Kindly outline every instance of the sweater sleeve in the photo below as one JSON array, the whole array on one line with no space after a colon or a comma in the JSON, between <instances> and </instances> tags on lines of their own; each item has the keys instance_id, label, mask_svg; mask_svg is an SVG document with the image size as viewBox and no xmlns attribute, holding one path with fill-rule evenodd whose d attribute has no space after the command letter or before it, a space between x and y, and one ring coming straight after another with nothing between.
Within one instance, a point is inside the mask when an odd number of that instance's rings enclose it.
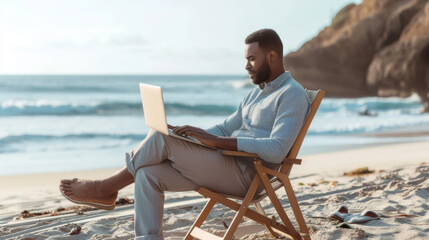
<instances>
[{"instance_id":1,"label":"sweater sleeve","mask_svg":"<svg viewBox=\"0 0 429 240\"><path fill-rule=\"evenodd\" d=\"M205 129L205 131L211 134L218 136L224 136L223 132L221 131L220 127L217 126L219 125L215 125L207 129Z\"/></svg>"},{"instance_id":2,"label":"sweater sleeve","mask_svg":"<svg viewBox=\"0 0 429 240\"><path fill-rule=\"evenodd\" d=\"M310 108L310 104L305 92L297 91L292 91L283 94L279 99L278 105L275 114L276 114L273 127L270 136L265 138L239 137L237 139L237 146L238 150L257 154L265 161L273 163L281 163L288 153L294 142L302 126Z\"/></svg>"}]
</instances>

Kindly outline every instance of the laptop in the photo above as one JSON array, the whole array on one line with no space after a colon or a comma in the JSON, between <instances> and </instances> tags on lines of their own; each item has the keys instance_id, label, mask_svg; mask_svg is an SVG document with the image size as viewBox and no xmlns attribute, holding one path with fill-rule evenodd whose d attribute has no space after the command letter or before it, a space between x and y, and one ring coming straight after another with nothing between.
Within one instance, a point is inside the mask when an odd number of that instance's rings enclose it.
<instances>
[{"instance_id":1,"label":"laptop","mask_svg":"<svg viewBox=\"0 0 429 240\"><path fill-rule=\"evenodd\" d=\"M182 136L177 134L173 132L173 130L169 129L167 123L165 110L163 96L161 87L147 84L139 83L142 102L146 125L152 129L162 133L166 135L170 136L186 141L206 147L214 149L213 147L205 145L196 139L188 136Z\"/></svg>"}]
</instances>

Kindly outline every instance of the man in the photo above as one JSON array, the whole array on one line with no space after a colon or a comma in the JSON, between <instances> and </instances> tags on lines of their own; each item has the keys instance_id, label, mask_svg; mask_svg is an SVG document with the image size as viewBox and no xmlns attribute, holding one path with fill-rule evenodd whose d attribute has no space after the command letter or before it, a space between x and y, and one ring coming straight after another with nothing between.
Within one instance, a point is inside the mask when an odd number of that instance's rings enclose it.
<instances>
[{"instance_id":1,"label":"man","mask_svg":"<svg viewBox=\"0 0 429 240\"><path fill-rule=\"evenodd\" d=\"M255 174L251 159L225 156L218 151L152 131L133 151L126 153L126 166L113 175L103 180L95 181L74 179L61 181L60 189L64 196L72 202L86 204L104 209L114 209L118 191L131 183L135 182L135 230L137 239L163 239L162 230L164 191L185 191L205 187L213 191L238 196L244 196L248 189ZM263 29L250 34L246 39L245 57L247 61L246 68L254 84L259 85L249 93L240 104L237 111L227 118L223 123L206 130L191 126L171 127L177 134L192 136L207 145L219 149L244 151L258 154L264 161L264 165L273 168L277 168L289 151L310 109L310 103L304 89L284 70L282 58L283 54L282 42L276 32L270 29Z\"/></svg>"}]
</instances>

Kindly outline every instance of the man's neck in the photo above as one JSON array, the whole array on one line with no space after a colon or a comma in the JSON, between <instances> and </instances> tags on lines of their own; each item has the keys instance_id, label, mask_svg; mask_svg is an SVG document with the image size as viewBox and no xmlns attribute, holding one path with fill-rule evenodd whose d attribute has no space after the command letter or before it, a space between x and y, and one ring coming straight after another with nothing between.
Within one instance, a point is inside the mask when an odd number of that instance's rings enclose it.
<instances>
[{"instance_id":1,"label":"man's neck","mask_svg":"<svg viewBox=\"0 0 429 240\"><path fill-rule=\"evenodd\" d=\"M271 74L270 75L270 76L267 81L263 82L266 84L273 81L279 77L279 76L285 72L285 70L284 69L280 69L276 71L273 70Z\"/></svg>"}]
</instances>

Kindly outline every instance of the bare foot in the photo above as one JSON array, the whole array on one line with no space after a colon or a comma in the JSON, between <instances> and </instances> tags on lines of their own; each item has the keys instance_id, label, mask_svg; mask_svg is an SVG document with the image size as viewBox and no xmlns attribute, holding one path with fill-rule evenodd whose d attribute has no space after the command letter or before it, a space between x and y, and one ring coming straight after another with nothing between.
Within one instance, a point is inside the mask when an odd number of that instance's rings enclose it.
<instances>
[{"instance_id":1,"label":"bare foot","mask_svg":"<svg viewBox=\"0 0 429 240\"><path fill-rule=\"evenodd\" d=\"M81 180L76 178L74 179L67 179L61 180L60 189L61 193L69 200L75 203L81 204L85 204L99 208L109 210L115 209L115 203L118 193L119 192L108 192L102 190L101 181L93 180Z\"/></svg>"}]
</instances>

